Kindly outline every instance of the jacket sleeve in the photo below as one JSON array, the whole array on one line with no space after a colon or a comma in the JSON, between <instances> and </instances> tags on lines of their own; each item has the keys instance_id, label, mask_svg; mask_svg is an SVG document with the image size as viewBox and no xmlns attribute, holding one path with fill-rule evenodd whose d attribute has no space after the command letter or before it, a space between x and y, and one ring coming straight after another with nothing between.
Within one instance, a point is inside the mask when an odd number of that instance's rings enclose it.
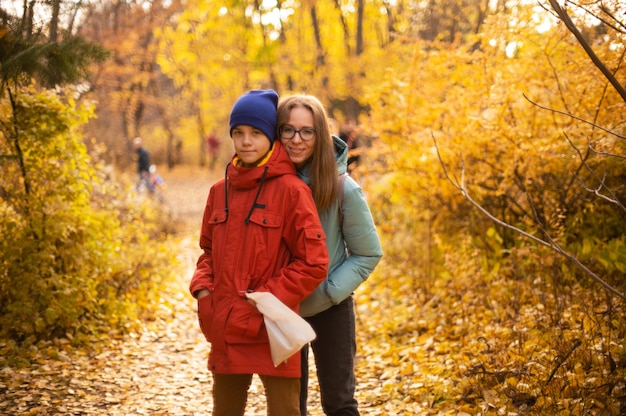
<instances>
[{"instance_id":1,"label":"jacket sleeve","mask_svg":"<svg viewBox=\"0 0 626 416\"><path fill-rule=\"evenodd\" d=\"M346 179L343 205L343 219L342 232L348 253L347 257L343 263L332 271L325 283L325 291L333 304L337 304L345 299L362 283L369 277L381 259L383 253L378 233L376 229L372 215L362 190L350 177Z\"/></svg>"},{"instance_id":2,"label":"jacket sleeve","mask_svg":"<svg viewBox=\"0 0 626 416\"><path fill-rule=\"evenodd\" d=\"M325 241L325 234L321 225L315 204L308 186L294 177L297 184L290 191L285 201L285 225L282 237L290 254L291 262L281 269L279 275L269 280L261 290L271 292L286 305L295 310L304 298L308 296L326 277L328 271L329 259L328 252Z\"/></svg>"},{"instance_id":3,"label":"jacket sleeve","mask_svg":"<svg viewBox=\"0 0 626 416\"><path fill-rule=\"evenodd\" d=\"M209 231L209 217L212 211L212 203L214 196L214 190L212 189L208 196L202 222L199 245L203 251L197 262L195 270L191 280L189 289L192 296L195 297L195 292L206 288L212 292L214 288L213 283L212 245L211 234Z\"/></svg>"}]
</instances>

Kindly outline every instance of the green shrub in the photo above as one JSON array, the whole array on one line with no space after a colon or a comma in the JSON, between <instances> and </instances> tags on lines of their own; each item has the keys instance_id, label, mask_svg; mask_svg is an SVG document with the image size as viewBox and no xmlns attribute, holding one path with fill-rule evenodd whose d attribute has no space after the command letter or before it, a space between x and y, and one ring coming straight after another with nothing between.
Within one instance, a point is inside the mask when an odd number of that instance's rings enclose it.
<instances>
[{"instance_id":1,"label":"green shrub","mask_svg":"<svg viewBox=\"0 0 626 416\"><path fill-rule=\"evenodd\" d=\"M91 115L89 108L77 107L71 100L66 104L54 94L23 90L8 99L0 99L0 178L0 274L0 338L12 339L17 346L64 336L80 344L94 335L114 331L122 331L150 311L151 299L172 272L172 250L166 249L168 240L161 230L159 209L147 201L132 201L123 186L110 180L103 168L90 158L78 129Z\"/></svg>"}]
</instances>

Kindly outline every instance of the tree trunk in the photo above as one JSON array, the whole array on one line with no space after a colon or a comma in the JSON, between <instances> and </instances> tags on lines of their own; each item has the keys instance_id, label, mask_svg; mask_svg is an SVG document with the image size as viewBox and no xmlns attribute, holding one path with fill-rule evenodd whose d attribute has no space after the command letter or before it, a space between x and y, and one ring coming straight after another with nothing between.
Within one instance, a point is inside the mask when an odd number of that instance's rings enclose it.
<instances>
[{"instance_id":1,"label":"tree trunk","mask_svg":"<svg viewBox=\"0 0 626 416\"><path fill-rule=\"evenodd\" d=\"M51 0L51 18L49 28L49 38L51 43L56 43L58 40L58 28L60 8L60 0Z\"/></svg>"}]
</instances>

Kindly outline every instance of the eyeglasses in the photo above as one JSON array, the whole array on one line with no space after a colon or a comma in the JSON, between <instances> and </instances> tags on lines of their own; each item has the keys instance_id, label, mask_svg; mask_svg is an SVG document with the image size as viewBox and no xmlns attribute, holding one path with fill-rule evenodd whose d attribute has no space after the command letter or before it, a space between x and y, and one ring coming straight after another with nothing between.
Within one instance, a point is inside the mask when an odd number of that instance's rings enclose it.
<instances>
[{"instance_id":1,"label":"eyeglasses","mask_svg":"<svg viewBox=\"0 0 626 416\"><path fill-rule=\"evenodd\" d=\"M294 138L296 133L298 133L303 141L309 141L315 138L316 130L313 128L304 128L297 130L290 126L284 126L280 128L281 138L282 139L290 140Z\"/></svg>"}]
</instances>

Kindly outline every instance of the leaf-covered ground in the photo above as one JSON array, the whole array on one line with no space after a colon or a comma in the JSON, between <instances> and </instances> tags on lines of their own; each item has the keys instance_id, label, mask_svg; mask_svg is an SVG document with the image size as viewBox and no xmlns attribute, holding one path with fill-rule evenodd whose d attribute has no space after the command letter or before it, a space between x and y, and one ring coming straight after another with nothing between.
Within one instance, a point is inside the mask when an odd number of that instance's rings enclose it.
<instances>
[{"instance_id":1,"label":"leaf-covered ground","mask_svg":"<svg viewBox=\"0 0 626 416\"><path fill-rule=\"evenodd\" d=\"M31 356L35 361L31 367L17 370L5 368L0 375L0 414L13 415L106 415L119 416L142 415L210 415L211 405L211 378L206 366L206 359L209 347L197 328L194 305L187 293L186 285L188 276L181 276L178 292L170 298L162 300L160 318L146 325L143 332L134 336L119 338L113 337L97 352L70 351L61 344L52 345L43 350L31 350ZM249 395L248 415L265 415L265 406L260 383L256 378ZM191 248L193 244L189 238L181 251L187 264L193 264L195 253Z\"/></svg>"},{"instance_id":2,"label":"leaf-covered ground","mask_svg":"<svg viewBox=\"0 0 626 416\"><path fill-rule=\"evenodd\" d=\"M176 218L186 220L188 231L180 245L181 274L161 300L158 317L155 321L146 323L143 332L125 337L110 334L101 346L85 351L72 350L67 340L49 344L44 347L32 347L27 354L31 364L22 368L6 367L0 370L0 415L109 415L113 416L150 415L211 415L211 379L206 363L209 347L197 326L195 302L188 294L187 285L198 255L197 240L203 207L210 186L217 175L193 170L181 169L166 174L165 203ZM265 415L265 402L260 381L255 377L249 396L247 415ZM311 401L318 401L318 397L312 384ZM4 353L4 346L0 343L0 355ZM311 409L311 415L322 414Z\"/></svg>"},{"instance_id":3,"label":"leaf-covered ground","mask_svg":"<svg viewBox=\"0 0 626 416\"><path fill-rule=\"evenodd\" d=\"M427 286L413 282L383 261L376 273L359 290L356 297L358 342L357 393L362 415L626 415L626 359L623 303L590 305L587 298L590 289L573 288L565 297L538 279L530 286L524 281L514 282L494 279L488 283L463 276L438 279ZM197 256L197 235L203 206L209 186L217 176L199 172L174 172L164 175L168 183L166 202L175 215L188 221L188 230L180 246L180 256L183 267L180 277L162 297L158 319L145 325L141 333L124 337L111 334L101 347L85 351L70 350L68 342L57 342L28 351L31 365L19 369L6 367L0 371L0 415L211 415L211 377L205 365L209 347L197 328L194 302L187 293L187 284ZM247 415L265 415L265 403L260 382L255 378L249 396ZM322 415L314 372L311 372L310 416Z\"/></svg>"}]
</instances>

